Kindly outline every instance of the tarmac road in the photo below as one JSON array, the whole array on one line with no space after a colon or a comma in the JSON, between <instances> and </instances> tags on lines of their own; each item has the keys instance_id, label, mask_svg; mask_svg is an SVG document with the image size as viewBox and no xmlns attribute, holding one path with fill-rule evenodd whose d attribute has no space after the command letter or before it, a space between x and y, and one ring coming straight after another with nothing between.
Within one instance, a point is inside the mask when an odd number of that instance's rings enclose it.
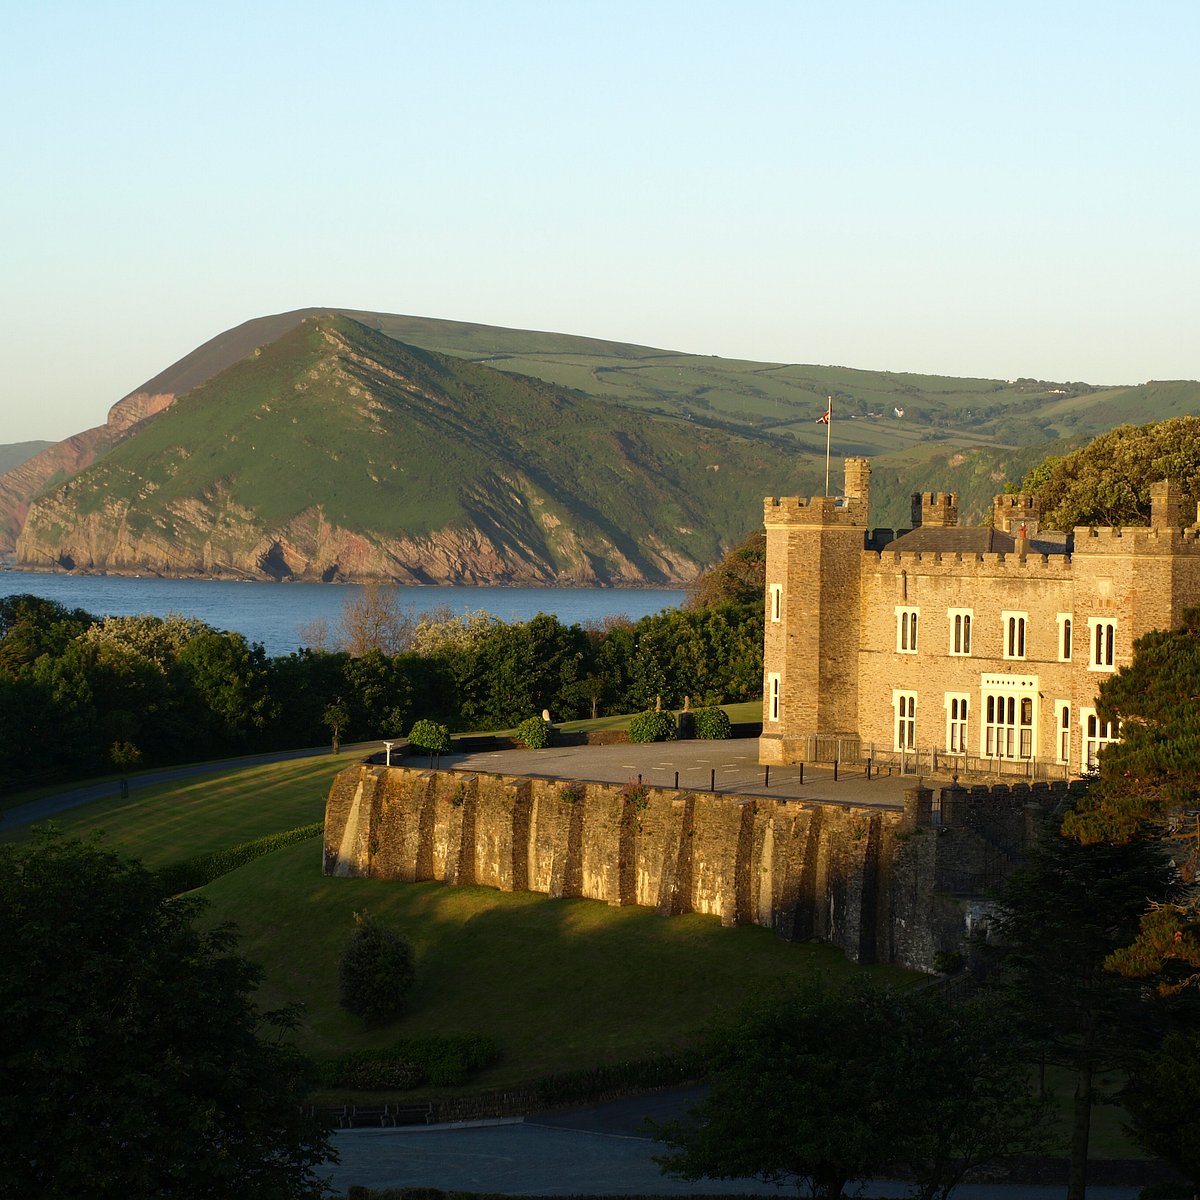
<instances>
[{"instance_id":1,"label":"tarmac road","mask_svg":"<svg viewBox=\"0 0 1200 1200\"><path fill-rule=\"evenodd\" d=\"M644 1119L665 1120L684 1115L699 1097L700 1088L687 1088L634 1097L597 1106L502 1121L428 1127L340 1130L333 1137L342 1162L330 1174L336 1191L343 1196L354 1185L373 1188L420 1187L525 1196L589 1195L618 1196L752 1195L795 1196L794 1188L773 1188L755 1179L683 1181L664 1176L652 1158L664 1148L650 1137ZM1062 1200L1064 1185L968 1184L955 1191L956 1200ZM863 1184L863 1197L898 1198L911 1194L911 1185L896 1181L874 1181ZM1089 1200L1136 1200L1140 1188L1132 1186L1088 1186Z\"/></svg>"}]
</instances>

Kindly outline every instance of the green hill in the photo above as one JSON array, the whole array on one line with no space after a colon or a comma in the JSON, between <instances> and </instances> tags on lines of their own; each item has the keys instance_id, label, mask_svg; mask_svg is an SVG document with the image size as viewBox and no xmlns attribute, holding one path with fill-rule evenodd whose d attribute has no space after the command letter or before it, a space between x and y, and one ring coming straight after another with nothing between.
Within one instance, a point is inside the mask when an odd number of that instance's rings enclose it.
<instances>
[{"instance_id":1,"label":"green hill","mask_svg":"<svg viewBox=\"0 0 1200 1200\"><path fill-rule=\"evenodd\" d=\"M788 438L713 428L679 416L635 411L525 377L404 345L343 315L312 316L196 388L88 468L35 501L17 544L19 562L97 569L329 578L378 575L418 582L679 582L690 578L757 519L763 494L814 487L818 463Z\"/></svg>"}]
</instances>

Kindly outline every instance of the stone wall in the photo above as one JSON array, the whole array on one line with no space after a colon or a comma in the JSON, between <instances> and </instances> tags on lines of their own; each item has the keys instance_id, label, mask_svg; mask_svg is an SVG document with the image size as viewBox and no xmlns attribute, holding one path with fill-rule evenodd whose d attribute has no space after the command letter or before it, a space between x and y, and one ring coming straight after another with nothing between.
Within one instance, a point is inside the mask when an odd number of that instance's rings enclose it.
<instances>
[{"instance_id":1,"label":"stone wall","mask_svg":"<svg viewBox=\"0 0 1200 1200\"><path fill-rule=\"evenodd\" d=\"M665 916L694 912L716 915L724 925L755 924L774 929L783 939L829 941L856 962L891 962L928 971L938 950L960 950L978 904L970 899L1008 875L1047 813L1067 796L1066 786L944 787L936 806L931 789L917 786L907 792L904 810L648 788L643 801L628 802L618 785L363 764L343 770L333 781L326 807L324 873L410 882L432 880L652 907Z\"/></svg>"}]
</instances>

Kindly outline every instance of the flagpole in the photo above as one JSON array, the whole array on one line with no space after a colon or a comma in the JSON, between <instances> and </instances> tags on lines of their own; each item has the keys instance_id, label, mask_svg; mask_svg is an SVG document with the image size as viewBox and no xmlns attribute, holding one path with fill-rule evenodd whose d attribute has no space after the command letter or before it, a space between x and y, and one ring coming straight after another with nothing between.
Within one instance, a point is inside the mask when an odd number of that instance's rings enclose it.
<instances>
[{"instance_id":1,"label":"flagpole","mask_svg":"<svg viewBox=\"0 0 1200 1200\"><path fill-rule=\"evenodd\" d=\"M830 448L832 416L832 396L829 394L827 402L826 426L827 430L826 462L825 475L825 497L828 498L830 494L829 486L830 476Z\"/></svg>"}]
</instances>

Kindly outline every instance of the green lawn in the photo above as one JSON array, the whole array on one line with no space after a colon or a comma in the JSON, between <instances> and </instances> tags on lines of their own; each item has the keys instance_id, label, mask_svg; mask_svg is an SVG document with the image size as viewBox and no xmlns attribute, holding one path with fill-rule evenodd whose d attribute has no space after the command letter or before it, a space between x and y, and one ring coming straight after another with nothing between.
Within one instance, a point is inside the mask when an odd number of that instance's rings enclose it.
<instances>
[{"instance_id":1,"label":"green lawn","mask_svg":"<svg viewBox=\"0 0 1200 1200\"><path fill-rule=\"evenodd\" d=\"M107 843L153 868L323 819L325 798L334 774L358 760L355 755L343 754L246 767L132 791L126 800L116 795L64 812L55 818L55 824L67 834L84 836L103 830ZM12 841L28 834L28 829L12 831Z\"/></svg>"},{"instance_id":2,"label":"green lawn","mask_svg":"<svg viewBox=\"0 0 1200 1200\"><path fill-rule=\"evenodd\" d=\"M505 893L484 888L322 877L316 838L239 869L202 890L211 903L211 920L232 920L241 930L243 950L266 968L262 1002L271 1007L298 1000L306 1005L298 1038L304 1049L319 1057L434 1033L481 1032L497 1037L506 1056L479 1083L504 1084L562 1070L641 1057L682 1044L709 1020L798 971L820 971L840 980L859 970L829 946L781 942L771 931L757 927L721 928L718 918L698 915L664 918L645 908L616 908L594 900L553 900L531 893ZM337 1005L337 961L353 927L353 912L366 908L376 920L403 932L415 945L419 975L408 1015L386 1027L372 1029ZM872 973L895 981L914 977L895 968L872 968Z\"/></svg>"}]
</instances>

